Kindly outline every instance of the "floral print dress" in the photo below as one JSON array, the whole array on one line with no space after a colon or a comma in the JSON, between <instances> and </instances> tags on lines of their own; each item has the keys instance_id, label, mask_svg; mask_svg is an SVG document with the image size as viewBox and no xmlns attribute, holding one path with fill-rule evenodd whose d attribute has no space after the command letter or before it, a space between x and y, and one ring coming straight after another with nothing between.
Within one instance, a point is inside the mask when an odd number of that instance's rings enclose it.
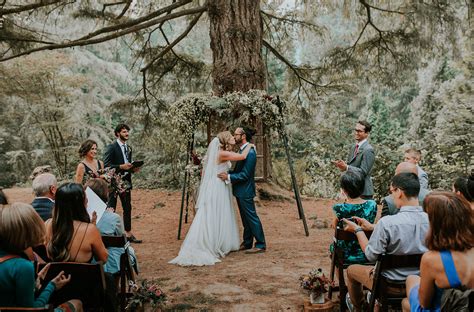
<instances>
[{"instance_id":1,"label":"floral print dress","mask_svg":"<svg viewBox=\"0 0 474 312\"><path fill-rule=\"evenodd\" d=\"M377 212L377 203L373 200L368 200L365 202L360 204L342 203L333 205L333 210L339 220L350 218L354 216L366 219L369 223L374 223ZM338 246L344 250L344 263L350 264L365 263L367 262L365 255L360 246L357 240L355 241L337 241ZM331 244L331 252L333 252L333 247Z\"/></svg>"}]
</instances>

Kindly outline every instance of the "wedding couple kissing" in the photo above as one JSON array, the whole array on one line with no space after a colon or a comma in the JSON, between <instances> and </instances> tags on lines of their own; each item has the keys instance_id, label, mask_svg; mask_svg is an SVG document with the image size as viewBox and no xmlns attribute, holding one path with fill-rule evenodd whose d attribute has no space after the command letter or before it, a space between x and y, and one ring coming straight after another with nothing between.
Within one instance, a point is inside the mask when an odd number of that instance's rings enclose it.
<instances>
[{"instance_id":1,"label":"wedding couple kissing","mask_svg":"<svg viewBox=\"0 0 474 312\"><path fill-rule=\"evenodd\" d=\"M266 248L265 239L262 225L256 211L254 202L255 192L255 170L257 157L254 145L250 143L255 131L248 127L239 127L235 131L233 136L229 131L220 132L210 143L205 157L198 198L196 204L197 212L177 257L173 259L169 263L185 266L194 266L213 265L231 251L243 250L247 253L252 254L265 252ZM238 227L234 210L232 196L235 196L240 213L243 226L243 242L240 243ZM234 145L240 146L239 153L232 152ZM231 161L236 161L235 168L231 170Z\"/></svg>"}]
</instances>

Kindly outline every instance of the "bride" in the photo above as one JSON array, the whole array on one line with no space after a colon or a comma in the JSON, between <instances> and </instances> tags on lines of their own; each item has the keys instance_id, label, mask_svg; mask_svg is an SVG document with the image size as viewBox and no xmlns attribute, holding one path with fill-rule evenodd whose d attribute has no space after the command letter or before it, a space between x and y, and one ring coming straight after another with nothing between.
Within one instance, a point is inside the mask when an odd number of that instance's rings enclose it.
<instances>
[{"instance_id":1,"label":"bride","mask_svg":"<svg viewBox=\"0 0 474 312\"><path fill-rule=\"evenodd\" d=\"M198 198L196 206L197 212L177 257L168 263L186 266L192 266L213 265L220 262L219 258L224 256L231 251L239 250L240 239L233 204L231 184L227 184L217 177L218 173L228 171L231 165L230 161L237 161L246 159L249 150L255 146L250 144L243 150L242 154L231 152L231 148L235 143L235 139L229 131L220 132L210 143L204 161L204 170L202 175Z\"/></svg>"}]
</instances>

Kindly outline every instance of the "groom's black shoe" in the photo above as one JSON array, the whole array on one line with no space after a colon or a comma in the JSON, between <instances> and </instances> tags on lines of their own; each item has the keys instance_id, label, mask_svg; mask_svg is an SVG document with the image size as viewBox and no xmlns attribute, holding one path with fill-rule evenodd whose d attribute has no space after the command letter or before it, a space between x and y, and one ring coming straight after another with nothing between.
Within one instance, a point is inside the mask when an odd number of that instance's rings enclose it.
<instances>
[{"instance_id":1,"label":"groom's black shoe","mask_svg":"<svg viewBox=\"0 0 474 312\"><path fill-rule=\"evenodd\" d=\"M245 243L241 243L240 247L239 248L240 251L247 250L251 249L253 247L247 247L243 244Z\"/></svg>"},{"instance_id":2,"label":"groom's black shoe","mask_svg":"<svg viewBox=\"0 0 474 312\"><path fill-rule=\"evenodd\" d=\"M250 249L245 251L246 254L252 254L263 253L267 250L262 248L255 248L257 247Z\"/></svg>"}]
</instances>

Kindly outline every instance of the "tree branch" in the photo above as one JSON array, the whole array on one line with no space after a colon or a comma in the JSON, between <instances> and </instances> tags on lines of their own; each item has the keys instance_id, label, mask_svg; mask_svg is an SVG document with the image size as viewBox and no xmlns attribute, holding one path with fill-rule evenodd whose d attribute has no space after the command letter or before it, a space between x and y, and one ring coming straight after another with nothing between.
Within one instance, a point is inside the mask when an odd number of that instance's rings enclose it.
<instances>
[{"instance_id":1,"label":"tree branch","mask_svg":"<svg viewBox=\"0 0 474 312\"><path fill-rule=\"evenodd\" d=\"M0 9L0 15L5 15L9 14L20 13L26 11L32 10L50 5L61 2L63 0L41 0L37 3L35 3L17 7L9 9ZM2 5L3 6L6 2L5 0Z\"/></svg>"},{"instance_id":2,"label":"tree branch","mask_svg":"<svg viewBox=\"0 0 474 312\"><path fill-rule=\"evenodd\" d=\"M315 24L302 20L295 19L291 18L277 16L262 10L260 12L264 15L272 19L275 19L282 22L286 23L295 24L299 24L303 26L315 28L319 28L319 26Z\"/></svg>"},{"instance_id":3,"label":"tree branch","mask_svg":"<svg viewBox=\"0 0 474 312\"><path fill-rule=\"evenodd\" d=\"M158 60L160 59L185 37L186 37L199 20L203 13L204 12L199 12L190 23L184 32L179 36L172 42L169 44L154 58L142 69L140 70L143 72L150 68L153 63Z\"/></svg>"},{"instance_id":4,"label":"tree branch","mask_svg":"<svg viewBox=\"0 0 474 312\"><path fill-rule=\"evenodd\" d=\"M192 67L195 67L195 65L189 62L179 55L172 49L171 50L171 51L175 57L179 59L182 62ZM162 28L162 24L160 24L160 27L158 27L165 40L168 46L169 45L171 44L166 34L163 30Z\"/></svg>"},{"instance_id":5,"label":"tree branch","mask_svg":"<svg viewBox=\"0 0 474 312\"><path fill-rule=\"evenodd\" d=\"M51 42L40 40L29 38L16 38L4 37L0 36L0 41L12 41L29 42L36 43L49 44L53 44L53 42Z\"/></svg>"},{"instance_id":6,"label":"tree branch","mask_svg":"<svg viewBox=\"0 0 474 312\"><path fill-rule=\"evenodd\" d=\"M293 64L282 55L272 46L266 41L262 39L262 44L273 54L290 68L295 74L300 81L303 81L315 87L326 87L330 85L319 85L313 81L312 81L308 79L302 75L299 68Z\"/></svg>"},{"instance_id":7,"label":"tree branch","mask_svg":"<svg viewBox=\"0 0 474 312\"><path fill-rule=\"evenodd\" d=\"M122 11L117 17L117 19L121 19L119 18L123 17L130 7L132 3L132 0L128 0L126 1L127 3L124 7Z\"/></svg>"},{"instance_id":8,"label":"tree branch","mask_svg":"<svg viewBox=\"0 0 474 312\"><path fill-rule=\"evenodd\" d=\"M110 26L105 27L80 38L77 40L84 40L89 39L104 33L111 32L126 28L135 26L159 16L162 14L183 6L191 2L193 0L182 0L172 4L168 6L155 11L145 16L116 25Z\"/></svg>"},{"instance_id":9,"label":"tree branch","mask_svg":"<svg viewBox=\"0 0 474 312\"><path fill-rule=\"evenodd\" d=\"M77 46L82 46L104 42L113 39L147 28L162 22L184 16L198 13L203 12L207 10L207 6L201 6L197 7L170 14L163 17L152 20L145 23L121 30L121 31L98 38L86 40L82 39L73 40L73 41L47 45L32 49L7 57L0 59L0 63L1 62L16 58L24 55L28 55L32 53L41 51L61 49L66 48Z\"/></svg>"},{"instance_id":10,"label":"tree branch","mask_svg":"<svg viewBox=\"0 0 474 312\"><path fill-rule=\"evenodd\" d=\"M106 8L110 6L110 7L113 6L124 4L128 4L131 2L128 0L124 0L126 1L122 1L111 3L104 3L103 6L102 11L101 11L103 15L105 12Z\"/></svg>"},{"instance_id":11,"label":"tree branch","mask_svg":"<svg viewBox=\"0 0 474 312\"><path fill-rule=\"evenodd\" d=\"M392 10L385 9L377 7L374 6L367 3L366 0L361 0L361 3L364 5L376 10L389 13L394 13L402 15L403 15L407 14L404 12ZM408 12L406 13L411 13L409 12Z\"/></svg>"}]
</instances>

